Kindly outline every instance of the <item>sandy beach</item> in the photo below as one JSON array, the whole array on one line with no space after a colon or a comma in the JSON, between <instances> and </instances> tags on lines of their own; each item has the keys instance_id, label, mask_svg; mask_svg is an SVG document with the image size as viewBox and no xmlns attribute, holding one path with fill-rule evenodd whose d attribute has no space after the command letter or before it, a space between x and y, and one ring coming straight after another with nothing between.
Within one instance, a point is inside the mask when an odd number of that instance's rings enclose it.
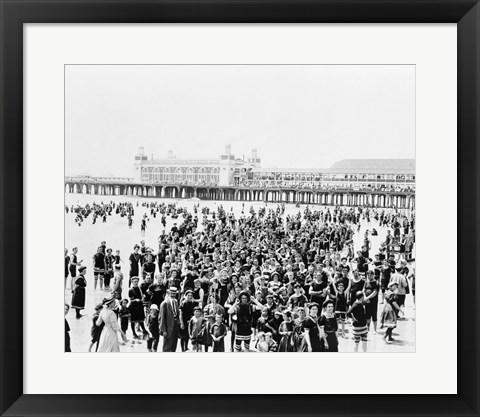
<instances>
[{"instance_id":1,"label":"sandy beach","mask_svg":"<svg viewBox=\"0 0 480 417\"><path fill-rule=\"evenodd\" d=\"M76 319L74 311L70 311L67 318L71 328L71 342L72 352L87 352L90 341L93 309L109 292L94 289L92 258L101 241L106 241L107 248L112 248L114 252L120 250L124 275L128 277L128 258L133 249L134 244L138 244L141 240L145 240L146 245L156 251L158 247L158 237L163 229L160 216L153 218L148 207L143 207L141 203L148 202L171 203L176 202L178 207L185 207L193 213L193 206L198 204L202 207L208 207L214 211L220 204L228 212L233 211L237 217L242 213L242 202L226 201L221 202L193 200L158 199L118 196L103 196L83 194L65 194L65 203L68 207L90 203L123 202L128 201L136 205L133 227L129 229L126 217L121 217L113 212L104 224L99 217L94 225L90 215L79 227L75 220L75 214L71 212L65 214L65 246L70 254L73 247L78 247L78 257L87 268L86 308L81 319ZM412 296L408 294L405 308L406 320L399 321L393 336L398 340L391 344L385 344L381 333L375 334L369 333L369 352L415 352L415 313ZM376 220L369 224L365 221L361 221L361 230L354 235L354 250L360 249L365 231L374 228L378 231L378 236L369 236L372 244L371 255L377 253L381 242L385 240L387 228L378 226ZM130 342L120 348L122 352L146 352L146 341L131 344L132 336L129 329L127 335ZM339 352L353 352L354 341L349 338L339 338ZM307 205L296 206L292 204L286 204L285 215L292 215L304 210ZM256 211L266 203L254 202L244 202L244 210L247 215L252 206ZM145 213L149 218L144 237L140 231L140 220ZM71 298L70 277L64 292L65 303L70 304ZM166 232L170 230L174 222L182 223L181 217L175 220L167 216ZM226 350L230 351L230 338L226 337ZM309 205L312 210L324 209L326 207ZM268 203L266 208L277 208L277 203ZM201 207L198 213L199 225L202 218ZM383 305L378 305L380 314ZM126 290L124 296L128 295Z\"/></svg>"}]
</instances>

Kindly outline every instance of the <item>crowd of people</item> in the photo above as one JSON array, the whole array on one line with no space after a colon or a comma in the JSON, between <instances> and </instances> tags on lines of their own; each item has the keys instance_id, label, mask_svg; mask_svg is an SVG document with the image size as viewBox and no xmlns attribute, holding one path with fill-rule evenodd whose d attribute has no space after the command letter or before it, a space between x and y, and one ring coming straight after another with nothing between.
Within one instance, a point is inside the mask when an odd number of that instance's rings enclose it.
<instances>
[{"instance_id":1,"label":"crowd of people","mask_svg":"<svg viewBox=\"0 0 480 417\"><path fill-rule=\"evenodd\" d=\"M241 181L241 185L245 187L270 187L296 189L310 189L320 191L356 191L379 192L415 192L415 187L413 183L411 186L399 185L374 184L376 185L363 183L361 182L355 185L333 185L316 180L295 180L291 179L287 180L271 179L245 179Z\"/></svg>"},{"instance_id":2,"label":"crowd of people","mask_svg":"<svg viewBox=\"0 0 480 417\"><path fill-rule=\"evenodd\" d=\"M147 247L144 240L132 245L132 252L125 261L118 250L109 247L103 240L93 256L92 267L94 291L103 291L103 301L95 307L92 318L90 351L106 352L119 351L122 344L130 342L146 345L149 352L164 351L224 352L228 346L232 351L287 352L338 352L339 338L352 338L355 351L368 351L368 332L375 333L381 329L386 344L393 343L393 330L402 319L406 294L415 295L415 272L409 263L415 240L415 217L413 212L407 216L393 210L335 207L318 209L307 207L294 215L286 215L284 206L253 208L237 217L220 206L215 211L195 204L193 213L172 203L144 202L143 206L152 218L161 217L162 229L157 242ZM88 267L78 260L77 247L69 254L65 249L65 287L69 276L72 290L71 304L65 304L65 315L71 307L76 310L76 319L84 319ZM65 208L66 212L75 212L77 223L90 217L107 221L108 216L117 215L132 220L138 203L106 203ZM372 251L371 237L378 234L376 229L386 227L388 231L378 250ZM65 319L65 350L70 351L69 324ZM362 243L354 249L354 235L361 233ZM165 228L167 216L175 222L168 232ZM141 228L146 227L149 217L143 214ZM367 231L361 231L360 223L369 225Z\"/></svg>"}]
</instances>

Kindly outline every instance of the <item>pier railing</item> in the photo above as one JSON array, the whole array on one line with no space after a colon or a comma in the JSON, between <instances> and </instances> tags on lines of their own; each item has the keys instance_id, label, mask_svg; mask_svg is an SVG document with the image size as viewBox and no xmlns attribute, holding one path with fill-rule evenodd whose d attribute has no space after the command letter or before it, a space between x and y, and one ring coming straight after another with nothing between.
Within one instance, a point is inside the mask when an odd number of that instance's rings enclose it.
<instances>
[{"instance_id":1,"label":"pier railing","mask_svg":"<svg viewBox=\"0 0 480 417\"><path fill-rule=\"evenodd\" d=\"M410 186L406 187L382 186L373 187L365 186L335 186L310 183L298 183L272 182L244 181L238 184L224 185L220 185L216 182L194 181L137 181L133 178L121 177L96 177L74 176L67 176L64 183L101 184L114 184L119 185L130 184L138 186L151 186L174 187L188 186L193 187L231 189L259 189L309 191L328 192L368 192L391 193L415 193L415 188Z\"/></svg>"},{"instance_id":2,"label":"pier railing","mask_svg":"<svg viewBox=\"0 0 480 417\"><path fill-rule=\"evenodd\" d=\"M71 193L105 195L116 195L161 198L195 198L207 200L234 201L261 201L265 202L352 206L360 206L413 209L415 205L415 190L411 188L361 187L355 186L343 187L321 186L313 184L291 185L264 185L253 182L225 186L209 183L192 183L187 181L177 182L143 182L128 178L90 177L65 177L65 193Z\"/></svg>"}]
</instances>

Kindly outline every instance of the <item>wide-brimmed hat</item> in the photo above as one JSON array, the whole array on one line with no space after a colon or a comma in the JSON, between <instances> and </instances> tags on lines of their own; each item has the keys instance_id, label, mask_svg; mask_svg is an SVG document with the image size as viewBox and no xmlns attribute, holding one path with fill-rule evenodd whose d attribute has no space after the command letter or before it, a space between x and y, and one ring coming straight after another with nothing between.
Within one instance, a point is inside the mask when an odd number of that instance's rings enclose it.
<instances>
[{"instance_id":1,"label":"wide-brimmed hat","mask_svg":"<svg viewBox=\"0 0 480 417\"><path fill-rule=\"evenodd\" d=\"M178 294L178 291L176 287L171 287L167 290L170 294L174 294L174 295Z\"/></svg>"},{"instance_id":2,"label":"wide-brimmed hat","mask_svg":"<svg viewBox=\"0 0 480 417\"><path fill-rule=\"evenodd\" d=\"M109 296L111 297L105 298L103 299L102 303L103 305L107 305L114 301L116 301L116 296L114 295Z\"/></svg>"},{"instance_id":3,"label":"wide-brimmed hat","mask_svg":"<svg viewBox=\"0 0 480 417\"><path fill-rule=\"evenodd\" d=\"M156 304L152 304L150 307L150 310L159 310L158 306Z\"/></svg>"}]
</instances>

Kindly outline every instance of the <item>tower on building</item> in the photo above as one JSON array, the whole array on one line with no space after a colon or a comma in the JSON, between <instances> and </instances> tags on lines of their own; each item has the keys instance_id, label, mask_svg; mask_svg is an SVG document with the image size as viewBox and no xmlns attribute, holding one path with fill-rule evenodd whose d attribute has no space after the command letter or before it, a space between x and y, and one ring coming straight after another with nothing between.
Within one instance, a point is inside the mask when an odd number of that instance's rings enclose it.
<instances>
[{"instance_id":1,"label":"tower on building","mask_svg":"<svg viewBox=\"0 0 480 417\"><path fill-rule=\"evenodd\" d=\"M219 185L226 186L233 184L233 179L235 171L235 156L231 152L231 145L225 145L225 152L220 155L219 178Z\"/></svg>"},{"instance_id":2,"label":"tower on building","mask_svg":"<svg viewBox=\"0 0 480 417\"><path fill-rule=\"evenodd\" d=\"M144 147L140 147L139 146L137 155L135 155L135 162L140 162L147 161L148 157L145 155L144 154Z\"/></svg>"},{"instance_id":3,"label":"tower on building","mask_svg":"<svg viewBox=\"0 0 480 417\"><path fill-rule=\"evenodd\" d=\"M249 163L255 166L260 166L261 164L261 160L258 156L258 153L256 148L253 148L251 151L251 157L247 159Z\"/></svg>"},{"instance_id":4,"label":"tower on building","mask_svg":"<svg viewBox=\"0 0 480 417\"><path fill-rule=\"evenodd\" d=\"M138 152L135 156L134 171L134 179L138 181L142 180L141 179L142 164L147 162L148 158L144 153L144 148L143 146L138 148Z\"/></svg>"},{"instance_id":5,"label":"tower on building","mask_svg":"<svg viewBox=\"0 0 480 417\"><path fill-rule=\"evenodd\" d=\"M231 145L229 144L228 143L225 147L225 151L220 157L221 163L230 162L230 161L234 161L235 159L234 155L231 152Z\"/></svg>"}]
</instances>

